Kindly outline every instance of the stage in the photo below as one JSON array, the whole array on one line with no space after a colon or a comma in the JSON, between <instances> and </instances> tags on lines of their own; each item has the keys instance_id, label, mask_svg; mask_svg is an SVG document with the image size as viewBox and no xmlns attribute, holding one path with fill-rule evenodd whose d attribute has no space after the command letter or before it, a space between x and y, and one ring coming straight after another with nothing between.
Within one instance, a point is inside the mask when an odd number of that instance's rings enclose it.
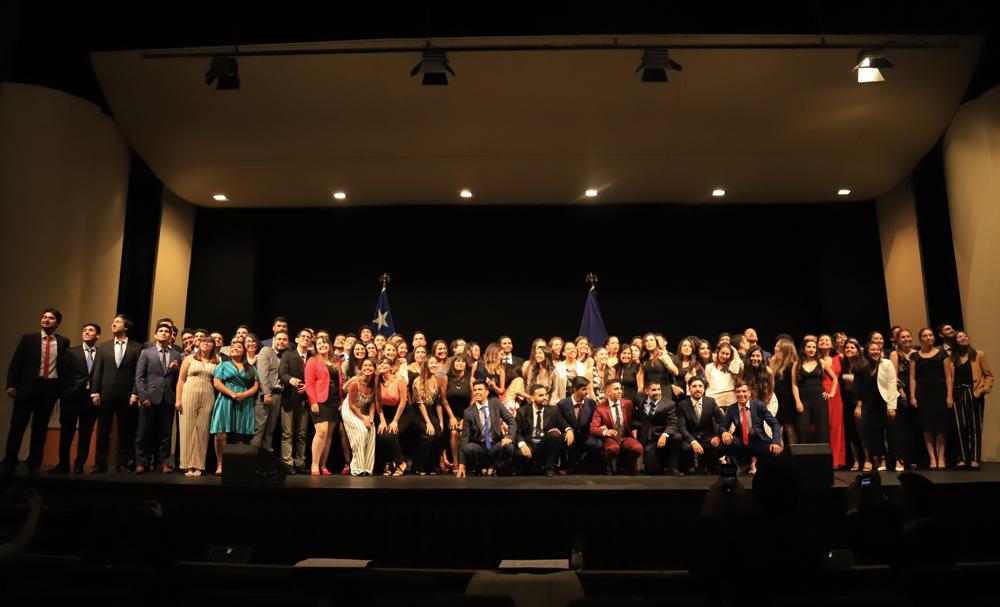
<instances>
[{"instance_id":1,"label":"stage","mask_svg":"<svg viewBox=\"0 0 1000 607\"><path fill-rule=\"evenodd\" d=\"M25 474L21 468L16 476L0 481L0 487L15 485L38 488L43 500L43 514L30 552L52 556L67 556L108 561L204 561L213 547L236 547L248 563L290 565L310 557L366 559L381 567L495 568L502 559L566 559L575 545L584 551L587 568L621 570L685 569L690 563L690 547L699 541L696 523L707 491L718 477L587 476L455 478L451 477L288 477L284 487L231 487L213 475L191 478L178 474ZM1000 532L1000 523L993 513L1000 497L1000 464L985 464L983 471L921 471L937 485L944 519L961 521L956 527L959 561L1000 560L1000 549L983 540ZM840 471L829 489L803 489L799 509L809 513L833 548L842 547L846 489L857 473ZM883 472L880 478L889 497L899 484L895 473ZM751 491L753 477L739 477Z\"/></svg>"}]
</instances>

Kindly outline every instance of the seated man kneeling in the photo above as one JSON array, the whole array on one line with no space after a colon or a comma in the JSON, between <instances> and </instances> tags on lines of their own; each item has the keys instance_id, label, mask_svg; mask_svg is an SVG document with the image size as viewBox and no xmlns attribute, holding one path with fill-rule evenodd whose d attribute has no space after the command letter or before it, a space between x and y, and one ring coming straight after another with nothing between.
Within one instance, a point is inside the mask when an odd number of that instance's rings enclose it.
<instances>
[{"instance_id":1,"label":"seated man kneeling","mask_svg":"<svg viewBox=\"0 0 1000 607\"><path fill-rule=\"evenodd\" d=\"M737 400L736 405L729 407L722 421L720 438L722 443L721 450L730 460L736 463L744 474L749 472L752 456L760 459L779 455L783 449L781 441L781 427L779 423L769 411L763 402L750 399L750 391L746 383L737 379L735 392ZM768 437L764 429L764 423L771 427L773 437Z\"/></svg>"},{"instance_id":2,"label":"seated man kneeling","mask_svg":"<svg viewBox=\"0 0 1000 607\"><path fill-rule=\"evenodd\" d=\"M519 408L516 416L518 441L518 448L515 452L515 468L519 474L538 474L543 473L548 476L553 476L556 472L556 461L562 449L564 439L562 429L566 425L556 406L548 406L549 400L548 388L541 385L535 385L530 388L531 402Z\"/></svg>"}]
</instances>

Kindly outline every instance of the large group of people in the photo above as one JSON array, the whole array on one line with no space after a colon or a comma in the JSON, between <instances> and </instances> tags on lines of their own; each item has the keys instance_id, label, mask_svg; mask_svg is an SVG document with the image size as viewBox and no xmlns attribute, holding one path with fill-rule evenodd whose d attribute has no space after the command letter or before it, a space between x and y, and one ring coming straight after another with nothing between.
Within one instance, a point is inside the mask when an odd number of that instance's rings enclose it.
<instances>
[{"instance_id":1,"label":"large group of people","mask_svg":"<svg viewBox=\"0 0 1000 607\"><path fill-rule=\"evenodd\" d=\"M79 346L57 333L62 314L50 307L43 312L39 330L21 336L8 369L7 392L14 402L2 471L13 473L27 426L32 428L27 469L34 474L40 468L49 419L57 399L60 403L59 461L52 472L83 472L96 424L95 473L108 472L112 422L117 421L116 471L200 474L223 471L223 454L228 443L249 443L277 454L290 474L332 475L329 465L343 457L341 473L357 476L539 474L684 474L716 472L721 461L753 474L757 460L776 456L792 443L827 443L836 467L861 471L924 468L980 469L984 397L992 390L993 376L985 354L971 346L969 334L948 325L918 331L893 326L888 342L875 330L862 341L842 333L776 337L771 352L762 347L754 328L710 340L688 335L671 352L662 334L650 333L625 341L613 336L594 344L587 337L534 339L522 360L508 335L484 346L461 339L428 341L424 333L381 335L364 325L356 334L337 334L305 327L291 334L286 318L276 317L266 341L241 325L227 345L221 333L176 327L169 317L158 320L148 344L129 337L132 321L121 313L110 322L112 338L100 343L100 324L84 323ZM208 470L210 445L214 448L214 470Z\"/></svg>"}]
</instances>

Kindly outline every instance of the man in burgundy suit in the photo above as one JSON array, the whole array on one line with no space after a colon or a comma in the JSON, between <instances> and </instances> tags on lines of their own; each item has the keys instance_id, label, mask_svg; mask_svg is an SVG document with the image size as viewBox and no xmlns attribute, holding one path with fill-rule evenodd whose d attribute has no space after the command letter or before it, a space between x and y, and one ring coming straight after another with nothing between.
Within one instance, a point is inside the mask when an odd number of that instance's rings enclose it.
<instances>
[{"instance_id":1,"label":"man in burgundy suit","mask_svg":"<svg viewBox=\"0 0 1000 607\"><path fill-rule=\"evenodd\" d=\"M612 474L615 468L630 474L634 472L636 459L642 454L642 446L636 438L637 429L633 427L635 419L633 402L621 399L622 387L620 381L612 380L605 388L606 398L597 407L592 418L590 430L592 436L604 438L603 452L605 460L608 464L607 474ZM623 464L618 466L620 456Z\"/></svg>"}]
</instances>

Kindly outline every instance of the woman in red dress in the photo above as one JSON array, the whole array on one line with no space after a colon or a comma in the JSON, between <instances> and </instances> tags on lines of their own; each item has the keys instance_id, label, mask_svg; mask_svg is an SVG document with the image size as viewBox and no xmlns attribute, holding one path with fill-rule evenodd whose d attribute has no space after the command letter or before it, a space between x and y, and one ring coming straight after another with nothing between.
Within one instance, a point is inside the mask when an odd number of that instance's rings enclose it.
<instances>
[{"instance_id":1,"label":"woman in red dress","mask_svg":"<svg viewBox=\"0 0 1000 607\"><path fill-rule=\"evenodd\" d=\"M826 394L831 395L827 399L830 418L830 444L834 469L840 469L846 467L846 450L842 395L834 387L839 381L842 371L841 354L837 354L833 349L833 341L830 335L821 335L818 340L818 347L820 360L824 367L831 369L836 378L832 378L828 373L823 373L823 387Z\"/></svg>"}]
</instances>

